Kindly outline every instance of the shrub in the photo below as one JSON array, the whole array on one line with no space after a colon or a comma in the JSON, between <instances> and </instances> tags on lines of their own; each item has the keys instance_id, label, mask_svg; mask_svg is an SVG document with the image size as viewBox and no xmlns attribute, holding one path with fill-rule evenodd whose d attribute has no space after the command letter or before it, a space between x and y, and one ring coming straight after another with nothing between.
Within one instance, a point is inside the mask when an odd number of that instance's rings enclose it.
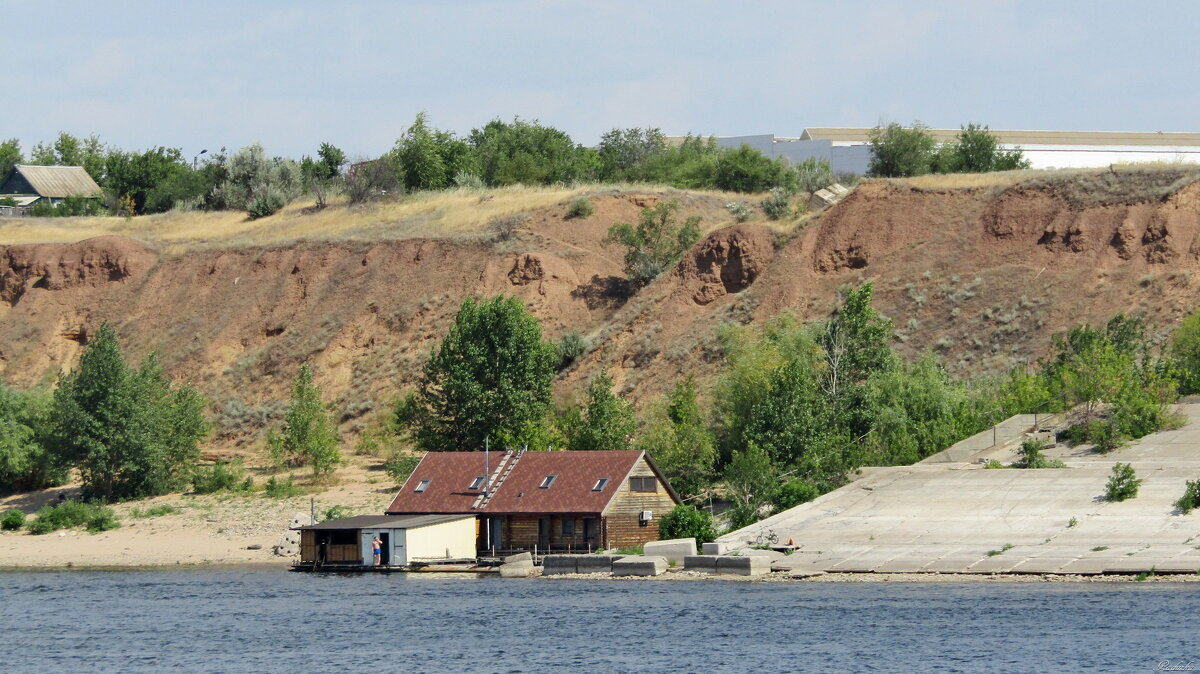
<instances>
[{"instance_id":1,"label":"shrub","mask_svg":"<svg viewBox=\"0 0 1200 674\"><path fill-rule=\"evenodd\" d=\"M820 492L818 488L810 483L802 480L791 480L781 486L774 496L773 501L778 510L785 510L813 500L820 496Z\"/></svg>"},{"instance_id":2,"label":"shrub","mask_svg":"<svg viewBox=\"0 0 1200 674\"><path fill-rule=\"evenodd\" d=\"M837 182L837 178L834 174L828 161L814 157L810 157L796 165L795 169L798 179L798 188L803 191L811 193Z\"/></svg>"},{"instance_id":3,"label":"shrub","mask_svg":"<svg viewBox=\"0 0 1200 674\"><path fill-rule=\"evenodd\" d=\"M558 370L563 370L585 353L588 344L576 330L563 334L556 346L558 358Z\"/></svg>"},{"instance_id":4,"label":"shrub","mask_svg":"<svg viewBox=\"0 0 1200 674\"><path fill-rule=\"evenodd\" d=\"M132 509L130 515L134 518L138 519L153 518L173 514L180 511L176 508L166 503L161 505L152 507L145 510L136 507Z\"/></svg>"},{"instance_id":5,"label":"shrub","mask_svg":"<svg viewBox=\"0 0 1200 674\"><path fill-rule=\"evenodd\" d=\"M1060 461L1055 461L1049 460L1043 455L1041 450L1045 448L1046 443L1043 441L1028 439L1022 442L1020 453L1020 459L1012 466L1016 468L1029 469L1054 468L1062 468L1066 466Z\"/></svg>"},{"instance_id":6,"label":"shrub","mask_svg":"<svg viewBox=\"0 0 1200 674\"><path fill-rule=\"evenodd\" d=\"M325 521L346 518L353 516L353 510L346 506L340 505L335 505L326 509L322 514L321 521Z\"/></svg>"},{"instance_id":7,"label":"shrub","mask_svg":"<svg viewBox=\"0 0 1200 674\"><path fill-rule=\"evenodd\" d=\"M384 469L391 478L398 484L403 484L413 472L420 461L420 457L407 453L395 451L384 464Z\"/></svg>"},{"instance_id":8,"label":"shrub","mask_svg":"<svg viewBox=\"0 0 1200 674\"><path fill-rule=\"evenodd\" d=\"M1118 462L1113 467L1111 475L1106 485L1105 499L1112 502L1120 502L1135 497L1142 480L1137 478L1135 471L1131 464Z\"/></svg>"},{"instance_id":9,"label":"shrub","mask_svg":"<svg viewBox=\"0 0 1200 674\"><path fill-rule=\"evenodd\" d=\"M404 188L393 164L385 159L377 159L352 165L344 180L344 188L350 205L357 205L402 196L404 192Z\"/></svg>"},{"instance_id":10,"label":"shrub","mask_svg":"<svg viewBox=\"0 0 1200 674\"><path fill-rule=\"evenodd\" d=\"M487 225L488 230L493 234L496 240L501 241L507 241L514 237L519 229L524 226L528 216L524 213L519 213L503 216L497 216L490 219Z\"/></svg>"},{"instance_id":11,"label":"shrub","mask_svg":"<svg viewBox=\"0 0 1200 674\"><path fill-rule=\"evenodd\" d=\"M1187 514L1196 508L1200 508L1200 480L1187 481L1183 496L1174 505L1180 509L1183 514Z\"/></svg>"},{"instance_id":12,"label":"shrub","mask_svg":"<svg viewBox=\"0 0 1200 674\"><path fill-rule=\"evenodd\" d=\"M573 200L568 207L566 214L566 218L581 218L591 216L594 212L594 208L589 199L580 197Z\"/></svg>"},{"instance_id":13,"label":"shrub","mask_svg":"<svg viewBox=\"0 0 1200 674\"><path fill-rule=\"evenodd\" d=\"M696 539L697 544L715 541L717 535L711 514L707 511L699 510L689 505L679 504L661 517L659 524L660 538L664 540L692 537Z\"/></svg>"},{"instance_id":14,"label":"shrub","mask_svg":"<svg viewBox=\"0 0 1200 674\"><path fill-rule=\"evenodd\" d=\"M481 177L476 173L465 171L461 171L454 176L455 186L464 189L483 189L485 185Z\"/></svg>"},{"instance_id":15,"label":"shrub","mask_svg":"<svg viewBox=\"0 0 1200 674\"><path fill-rule=\"evenodd\" d=\"M774 220L778 220L787 216L790 211L790 198L787 192L780 188L774 188L770 190L770 194L762 200L761 205L762 209L769 219Z\"/></svg>"},{"instance_id":16,"label":"shrub","mask_svg":"<svg viewBox=\"0 0 1200 674\"><path fill-rule=\"evenodd\" d=\"M891 123L885 127L877 126L868 133L872 154L869 166L870 175L877 177L902 177L922 175L930 172L936 145L936 141L927 126L915 121L911 127L906 128L897 123Z\"/></svg>"},{"instance_id":17,"label":"shrub","mask_svg":"<svg viewBox=\"0 0 1200 674\"><path fill-rule=\"evenodd\" d=\"M286 480L281 480L272 475L264 487L264 496L271 498L290 498L298 495L302 492L299 487L295 485L292 476L288 476Z\"/></svg>"},{"instance_id":18,"label":"shrub","mask_svg":"<svg viewBox=\"0 0 1200 674\"><path fill-rule=\"evenodd\" d=\"M752 212L748 204L743 201L727 202L726 207L737 223L745 222L751 217Z\"/></svg>"},{"instance_id":19,"label":"shrub","mask_svg":"<svg viewBox=\"0 0 1200 674\"><path fill-rule=\"evenodd\" d=\"M641 213L638 224L618 223L610 226L604 244L619 243L627 248L624 258L625 270L628 278L640 287L646 285L681 258L684 252L700 239L699 216L691 216L680 226L673 215L680 207L678 201L660 201L652 208L645 208Z\"/></svg>"},{"instance_id":20,"label":"shrub","mask_svg":"<svg viewBox=\"0 0 1200 674\"><path fill-rule=\"evenodd\" d=\"M6 206L13 207L17 205L15 198L8 196L6 197L0 197L0 206Z\"/></svg>"},{"instance_id":21,"label":"shrub","mask_svg":"<svg viewBox=\"0 0 1200 674\"><path fill-rule=\"evenodd\" d=\"M30 533L37 535L45 534L62 529L67 529L85 525L90 533L96 533L117 528L120 524L113 510L109 508L89 503L68 500L58 505L48 505L39 510L36 517L27 527Z\"/></svg>"},{"instance_id":22,"label":"shrub","mask_svg":"<svg viewBox=\"0 0 1200 674\"><path fill-rule=\"evenodd\" d=\"M233 462L219 462L207 468L197 467L193 472L191 480L194 494L209 494L224 491L248 491L253 488L253 479L246 475L240 461Z\"/></svg>"},{"instance_id":23,"label":"shrub","mask_svg":"<svg viewBox=\"0 0 1200 674\"><path fill-rule=\"evenodd\" d=\"M252 220L270 216L276 213L286 205L286 198L280 193L273 190L268 190L257 195L251 200L247 206L247 214Z\"/></svg>"},{"instance_id":24,"label":"shrub","mask_svg":"<svg viewBox=\"0 0 1200 674\"><path fill-rule=\"evenodd\" d=\"M2 519L0 517L0 529L7 531L13 531L18 530L25 524L26 516L22 510L17 509L13 509L6 512Z\"/></svg>"}]
</instances>

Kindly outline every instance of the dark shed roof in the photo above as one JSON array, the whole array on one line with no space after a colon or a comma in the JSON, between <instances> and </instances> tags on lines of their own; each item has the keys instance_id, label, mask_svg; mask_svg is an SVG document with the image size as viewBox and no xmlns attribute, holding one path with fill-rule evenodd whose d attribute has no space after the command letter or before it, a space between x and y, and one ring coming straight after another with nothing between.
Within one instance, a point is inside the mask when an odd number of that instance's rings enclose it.
<instances>
[{"instance_id":1,"label":"dark shed roof","mask_svg":"<svg viewBox=\"0 0 1200 674\"><path fill-rule=\"evenodd\" d=\"M55 166L15 165L12 172L0 187L0 194L15 193L26 194L30 191L43 197L62 198L74 196L83 197L98 197L102 195L101 189L81 166Z\"/></svg>"},{"instance_id":2,"label":"dark shed roof","mask_svg":"<svg viewBox=\"0 0 1200 674\"><path fill-rule=\"evenodd\" d=\"M353 517L326 521L311 525L296 527L297 530L335 530L381 528L411 529L464 519L472 515L364 515Z\"/></svg>"}]
</instances>

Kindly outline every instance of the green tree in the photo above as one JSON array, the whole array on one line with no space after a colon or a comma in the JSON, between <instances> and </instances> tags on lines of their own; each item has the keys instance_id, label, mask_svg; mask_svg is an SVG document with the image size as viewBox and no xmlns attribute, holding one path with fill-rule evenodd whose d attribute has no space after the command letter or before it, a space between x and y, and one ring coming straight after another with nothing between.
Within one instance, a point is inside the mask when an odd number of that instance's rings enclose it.
<instances>
[{"instance_id":1,"label":"green tree","mask_svg":"<svg viewBox=\"0 0 1200 674\"><path fill-rule=\"evenodd\" d=\"M597 149L599 162L599 179L609 182L630 181L642 181L647 179L647 164L650 159L666 150L666 137L659 128L640 128L618 129L614 128L602 135Z\"/></svg>"},{"instance_id":2,"label":"green tree","mask_svg":"<svg viewBox=\"0 0 1200 674\"><path fill-rule=\"evenodd\" d=\"M535 121L529 122L516 118L510 123L498 119L490 122L481 129L474 129L468 138L477 156L482 179L488 186L502 186L516 184L541 185L587 178L588 163L584 149L576 145L566 133L552 127L544 126Z\"/></svg>"},{"instance_id":3,"label":"green tree","mask_svg":"<svg viewBox=\"0 0 1200 674\"><path fill-rule=\"evenodd\" d=\"M60 484L66 480L66 471L44 447L50 423L50 396L37 393L23 393L8 387L0 381L0 491L14 491L34 489Z\"/></svg>"},{"instance_id":4,"label":"green tree","mask_svg":"<svg viewBox=\"0 0 1200 674\"><path fill-rule=\"evenodd\" d=\"M716 187L719 149L716 144L716 139L688 135L678 146L668 146L663 151L647 156L644 163L644 180L655 183L668 184L679 188L700 189L712 189Z\"/></svg>"},{"instance_id":5,"label":"green tree","mask_svg":"<svg viewBox=\"0 0 1200 674\"><path fill-rule=\"evenodd\" d=\"M569 449L582 451L613 450L629 449L632 438L636 431L637 423L632 404L612 392L613 381L606 371L601 371L590 383L586 392L586 401L582 408L570 408L564 415L561 421L562 431Z\"/></svg>"},{"instance_id":6,"label":"green tree","mask_svg":"<svg viewBox=\"0 0 1200 674\"><path fill-rule=\"evenodd\" d=\"M697 495L712 482L717 455L714 436L707 427L697 399L697 393L693 377L689 375L685 380L676 383L675 388L662 405L653 407L638 446L650 454L678 492L686 497Z\"/></svg>"},{"instance_id":7,"label":"green tree","mask_svg":"<svg viewBox=\"0 0 1200 674\"><path fill-rule=\"evenodd\" d=\"M24 160L19 141L16 137L0 142L0 181L4 181L15 165L22 164Z\"/></svg>"},{"instance_id":8,"label":"green tree","mask_svg":"<svg viewBox=\"0 0 1200 674\"><path fill-rule=\"evenodd\" d=\"M604 244L619 243L627 247L624 259L626 272L630 280L640 285L646 285L681 258L684 253L700 239L699 216L691 216L680 226L673 215L679 208L679 201L659 201L653 208L643 209L636 227L627 223L618 223L610 226Z\"/></svg>"},{"instance_id":9,"label":"green tree","mask_svg":"<svg viewBox=\"0 0 1200 674\"><path fill-rule=\"evenodd\" d=\"M926 126L919 122L915 122L909 127L904 127L897 123L892 123L885 126L878 126L867 133L872 152L868 172L875 177L905 177L922 175L930 172L936 145L936 141Z\"/></svg>"},{"instance_id":10,"label":"green tree","mask_svg":"<svg viewBox=\"0 0 1200 674\"><path fill-rule=\"evenodd\" d=\"M323 142L319 147L317 159L305 155L300 162L300 169L306 189L314 195L317 207L325 207L329 195L341 173L341 166L345 164L347 160L343 151L329 143Z\"/></svg>"},{"instance_id":11,"label":"green tree","mask_svg":"<svg viewBox=\"0 0 1200 674\"><path fill-rule=\"evenodd\" d=\"M954 172L977 173L1028 168L1030 164L1024 158L1023 153L1018 147L1008 151L1000 148L997 138L992 134L987 126L970 123L962 128L954 144L950 146L952 159L949 166L938 167L940 172Z\"/></svg>"},{"instance_id":12,"label":"green tree","mask_svg":"<svg viewBox=\"0 0 1200 674\"><path fill-rule=\"evenodd\" d=\"M1174 331L1170 339L1169 353L1180 380L1180 393L1187 395L1191 394L1200 393L1200 311L1187 316Z\"/></svg>"},{"instance_id":13,"label":"green tree","mask_svg":"<svg viewBox=\"0 0 1200 674\"><path fill-rule=\"evenodd\" d=\"M322 400L320 388L314 382L312 369L307 365L303 365L294 381L289 408L285 416L282 432L270 434L269 443L272 454L276 459L295 465L310 465L315 478L323 479L329 476L341 462L338 430Z\"/></svg>"},{"instance_id":14,"label":"green tree","mask_svg":"<svg viewBox=\"0 0 1200 674\"><path fill-rule=\"evenodd\" d=\"M789 194L797 189L798 177L784 159L774 160L767 157L757 150L743 143L738 149L725 148L718 153L715 181L717 188L724 190L751 193L764 192L773 188L778 188Z\"/></svg>"},{"instance_id":15,"label":"green tree","mask_svg":"<svg viewBox=\"0 0 1200 674\"><path fill-rule=\"evenodd\" d=\"M53 398L55 426L50 441L52 452L61 463L78 465L86 497L109 501L158 495L182 488L199 451L198 445L209 429L202 415L203 401L191 386L171 387L153 355L147 358L141 369L134 371L125 364L115 332L105 323L85 350L78 368L61 380Z\"/></svg>"},{"instance_id":16,"label":"green tree","mask_svg":"<svg viewBox=\"0 0 1200 674\"><path fill-rule=\"evenodd\" d=\"M194 177L192 169L183 158L180 149L159 147L141 153L133 152L112 151L106 156L104 187L117 199L127 197L132 200L137 213L155 213L170 210L178 202L198 197L203 187L202 183Z\"/></svg>"},{"instance_id":17,"label":"green tree","mask_svg":"<svg viewBox=\"0 0 1200 674\"><path fill-rule=\"evenodd\" d=\"M865 383L872 373L885 371L895 367L898 361L890 345L894 337L893 322L873 308L873 283L867 282L849 292L819 333L818 342L822 348L825 362L820 379L821 389L830 399L840 418L851 424L853 433L857 436L866 432L869 423L865 417L863 400Z\"/></svg>"},{"instance_id":18,"label":"green tree","mask_svg":"<svg viewBox=\"0 0 1200 674\"><path fill-rule=\"evenodd\" d=\"M752 445L736 454L724 473L728 496L734 504L729 512L732 528L737 529L747 526L758 520L763 512L768 510L778 488L770 460L766 453Z\"/></svg>"},{"instance_id":19,"label":"green tree","mask_svg":"<svg viewBox=\"0 0 1200 674\"><path fill-rule=\"evenodd\" d=\"M558 358L556 346L542 340L541 325L518 298L499 295L487 301L469 297L463 302L447 335L424 367L417 393L398 408L398 422L410 430L418 447L427 451L473 451L482 447L487 437L494 445L534 443L544 431L544 421L551 399L551 386Z\"/></svg>"}]
</instances>

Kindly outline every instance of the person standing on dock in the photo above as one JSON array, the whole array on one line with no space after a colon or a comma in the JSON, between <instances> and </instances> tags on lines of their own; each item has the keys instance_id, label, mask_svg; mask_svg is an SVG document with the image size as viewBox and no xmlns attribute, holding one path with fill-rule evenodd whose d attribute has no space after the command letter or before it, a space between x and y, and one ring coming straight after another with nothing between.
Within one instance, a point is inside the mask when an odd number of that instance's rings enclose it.
<instances>
[{"instance_id":1,"label":"person standing on dock","mask_svg":"<svg viewBox=\"0 0 1200 674\"><path fill-rule=\"evenodd\" d=\"M382 541L377 533L372 540L374 565L378 567L381 563L381 551Z\"/></svg>"}]
</instances>

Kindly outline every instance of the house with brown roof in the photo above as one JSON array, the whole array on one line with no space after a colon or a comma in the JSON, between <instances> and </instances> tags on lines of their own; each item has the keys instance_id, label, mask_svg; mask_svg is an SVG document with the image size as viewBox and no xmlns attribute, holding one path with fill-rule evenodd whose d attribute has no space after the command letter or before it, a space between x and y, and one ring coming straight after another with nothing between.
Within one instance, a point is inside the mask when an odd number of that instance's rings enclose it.
<instances>
[{"instance_id":1,"label":"house with brown roof","mask_svg":"<svg viewBox=\"0 0 1200 674\"><path fill-rule=\"evenodd\" d=\"M477 547L480 551L503 550L526 550L583 552L636 546L659 539L658 519L681 501L648 454L639 450L618 451L478 452L431 452L424 456L386 511L386 515L474 514L477 520Z\"/></svg>"},{"instance_id":2,"label":"house with brown roof","mask_svg":"<svg viewBox=\"0 0 1200 674\"><path fill-rule=\"evenodd\" d=\"M61 166L15 165L0 184L0 198L7 197L12 199L18 208L27 208L38 202L44 201L56 206L69 197L77 197L95 199L102 197L102 190L82 166Z\"/></svg>"}]
</instances>

